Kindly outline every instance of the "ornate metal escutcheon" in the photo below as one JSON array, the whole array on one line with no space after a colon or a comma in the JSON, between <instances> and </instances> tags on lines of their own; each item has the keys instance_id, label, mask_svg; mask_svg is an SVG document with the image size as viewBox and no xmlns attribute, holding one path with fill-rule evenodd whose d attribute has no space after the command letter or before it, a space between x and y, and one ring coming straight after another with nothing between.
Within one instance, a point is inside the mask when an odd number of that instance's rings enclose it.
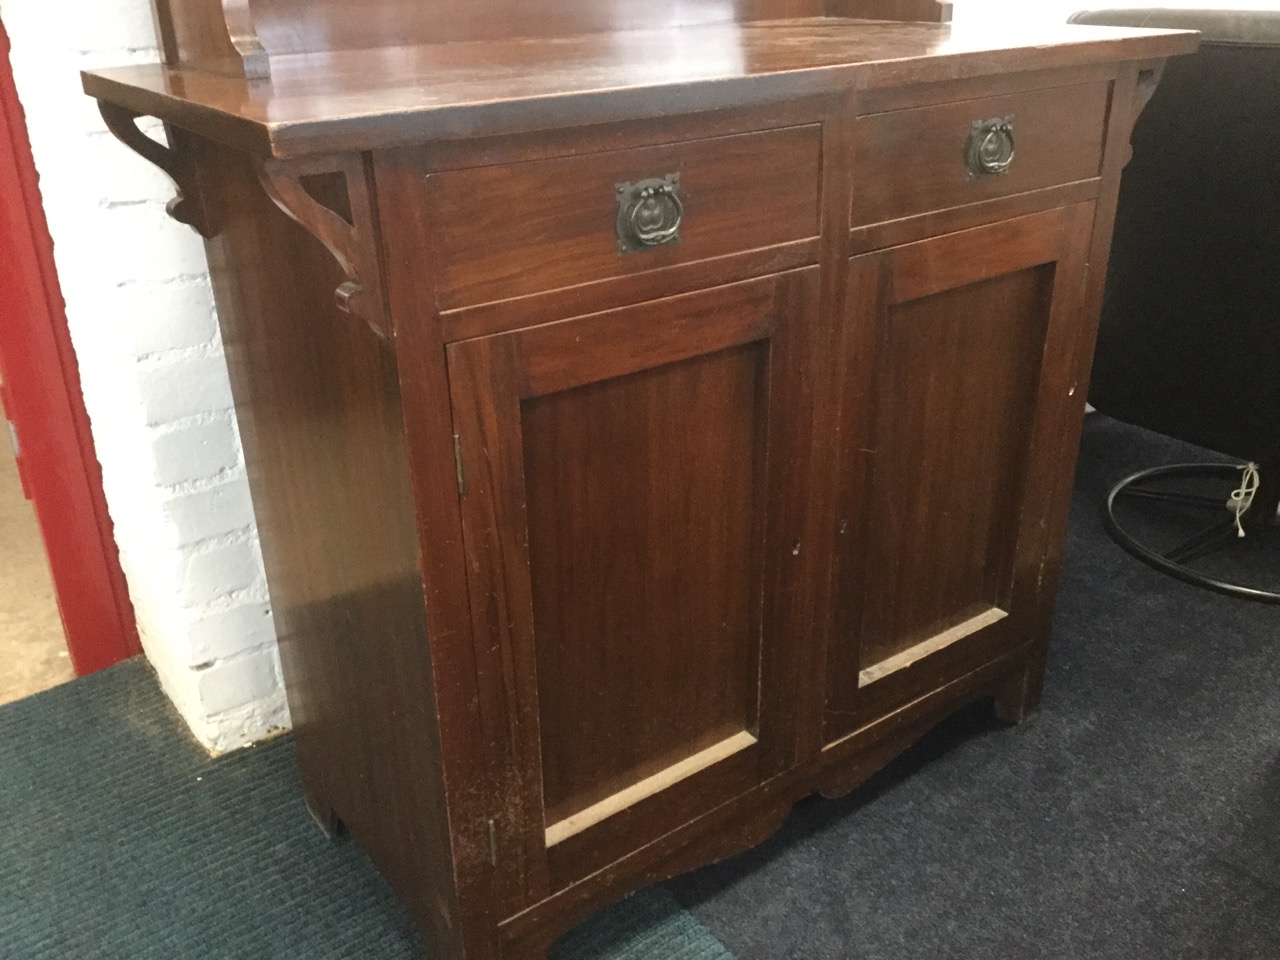
<instances>
[{"instance_id":1,"label":"ornate metal escutcheon","mask_svg":"<svg viewBox=\"0 0 1280 960\"><path fill-rule=\"evenodd\" d=\"M966 150L966 164L971 178L1002 174L1010 168L1015 156L1015 145L1012 116L981 121L974 121Z\"/></svg>"},{"instance_id":2,"label":"ornate metal escutcheon","mask_svg":"<svg viewBox=\"0 0 1280 960\"><path fill-rule=\"evenodd\" d=\"M671 174L663 178L646 179L635 183L616 184L615 193L618 204L617 224L618 254L624 255L680 242L680 231L684 209L679 193L680 185L680 174Z\"/></svg>"}]
</instances>

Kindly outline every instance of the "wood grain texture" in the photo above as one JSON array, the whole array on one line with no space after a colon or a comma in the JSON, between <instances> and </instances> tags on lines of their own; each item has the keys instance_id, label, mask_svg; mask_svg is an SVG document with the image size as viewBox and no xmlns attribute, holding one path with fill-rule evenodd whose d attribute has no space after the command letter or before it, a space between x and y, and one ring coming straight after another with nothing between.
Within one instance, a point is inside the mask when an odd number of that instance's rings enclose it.
<instances>
[{"instance_id":1,"label":"wood grain texture","mask_svg":"<svg viewBox=\"0 0 1280 960\"><path fill-rule=\"evenodd\" d=\"M946 104L1067 87L1114 81L1121 66L1113 61L1065 68L1040 69L1030 62L1014 72L998 75L976 75L939 81L912 83L861 91L857 105L859 115L863 116L900 110L939 106Z\"/></svg>"},{"instance_id":2,"label":"wood grain texture","mask_svg":"<svg viewBox=\"0 0 1280 960\"><path fill-rule=\"evenodd\" d=\"M710 23L811 16L820 13L820 0L653 0L640 6L627 0L599 0L590 4L568 0L494 0L478 8L445 0L370 0L356 7L339 0L254 0L253 24L264 48L273 59L295 54L336 50L482 41L510 37L558 37L567 35L642 28L654 26L687 27Z\"/></svg>"},{"instance_id":3,"label":"wood grain texture","mask_svg":"<svg viewBox=\"0 0 1280 960\"><path fill-rule=\"evenodd\" d=\"M177 221L191 227L204 238L210 239L216 232L203 207L201 198L193 183L194 173L188 158L179 150L161 143L142 132L137 125L140 115L111 103L102 101L97 105L108 130L122 143L165 173L177 188L177 195L165 205L167 214Z\"/></svg>"},{"instance_id":4,"label":"wood grain texture","mask_svg":"<svg viewBox=\"0 0 1280 960\"><path fill-rule=\"evenodd\" d=\"M645 148L823 123L827 117L831 97L820 95L778 101L764 101L731 107L651 117L643 124L617 119L576 127L568 137L563 128L548 128L523 133L483 135L463 139L431 141L416 148L415 155L423 157L423 170L430 173Z\"/></svg>"},{"instance_id":5,"label":"wood grain texture","mask_svg":"<svg viewBox=\"0 0 1280 960\"><path fill-rule=\"evenodd\" d=\"M850 256L895 246L905 245L962 229L1014 219L1039 211L1096 199L1102 186L1101 177L1053 187L1021 193L876 224L858 226L850 230L848 252Z\"/></svg>"},{"instance_id":6,"label":"wood grain texture","mask_svg":"<svg viewBox=\"0 0 1280 960\"><path fill-rule=\"evenodd\" d=\"M755 344L525 404L526 460L538 654L538 698L543 726L544 793L548 823L561 820L740 732L755 730L758 710L763 484L767 351Z\"/></svg>"},{"instance_id":7,"label":"wood grain texture","mask_svg":"<svg viewBox=\"0 0 1280 960\"><path fill-rule=\"evenodd\" d=\"M485 715L488 759L494 765L496 812L493 842L504 865L503 893L515 906L550 892L541 827L545 824L539 702L536 695L537 669L529 547L529 529L519 386L521 359L518 342L513 337L493 337L451 345L447 355L465 549L473 644L490 652L489 673L480 677L492 702Z\"/></svg>"},{"instance_id":8,"label":"wood grain texture","mask_svg":"<svg viewBox=\"0 0 1280 960\"><path fill-rule=\"evenodd\" d=\"M786 640L821 628L827 567L824 534L829 525L822 465L813 454L827 445L828 411L815 399L825 395L835 371L831 347L839 314L820 310L826 301L819 270L813 268L779 276L774 311L780 326L770 339L768 473L764 515L763 641L759 666L760 696L759 744L720 763L713 774L691 777L549 850L554 887L558 889L626 855L642 837L657 836L696 809L705 809L796 763L797 727L804 706L793 693L804 674L803 648Z\"/></svg>"},{"instance_id":9,"label":"wood grain texture","mask_svg":"<svg viewBox=\"0 0 1280 960\"><path fill-rule=\"evenodd\" d=\"M264 79L270 77L270 56L258 35L257 23L254 14L254 4L249 0L220 0L228 38L240 59L243 75L249 79Z\"/></svg>"},{"instance_id":10,"label":"wood grain texture","mask_svg":"<svg viewBox=\"0 0 1280 960\"><path fill-rule=\"evenodd\" d=\"M261 162L258 172L263 189L282 211L314 236L335 259L347 279L335 288L335 302L343 311L364 319L379 336L389 338L374 215L369 189L370 176L363 156L350 155L318 162L293 163L268 159Z\"/></svg>"},{"instance_id":11,"label":"wood grain texture","mask_svg":"<svg viewBox=\"0 0 1280 960\"><path fill-rule=\"evenodd\" d=\"M466 489L462 505L478 643L502 653L505 780L525 823L519 844L527 890L554 889L593 863L606 863L643 837L659 835L697 806L723 802L789 753L790 721L771 712L794 697L777 687L786 680L783 624L775 620L772 590L792 590L796 535L778 535L774 506L799 499L792 450L811 427L793 403L794 352L816 334L816 268L455 344L448 349L456 429L463 452ZM614 813L608 820L564 839L539 864L545 829L744 731L760 743Z\"/></svg>"},{"instance_id":12,"label":"wood grain texture","mask_svg":"<svg viewBox=\"0 0 1280 960\"><path fill-rule=\"evenodd\" d=\"M818 176L821 128L815 125L652 147L477 168L428 175L423 199L437 226L443 259L440 269L439 304L444 310L663 268L809 238L818 235ZM622 256L618 254L616 185L672 175L679 175L679 193L684 209L679 243Z\"/></svg>"},{"instance_id":13,"label":"wood grain texture","mask_svg":"<svg viewBox=\"0 0 1280 960\"><path fill-rule=\"evenodd\" d=\"M429 944L441 954L456 950L453 860L440 765L440 733L427 640L396 363L389 344L336 309L331 292L344 274L319 242L279 211L261 188L251 159L202 142L197 145L201 192L219 212L220 232L207 248L247 464L308 805L324 823L342 822L388 878L414 903Z\"/></svg>"},{"instance_id":14,"label":"wood grain texture","mask_svg":"<svg viewBox=\"0 0 1280 960\"><path fill-rule=\"evenodd\" d=\"M860 649L864 670L994 607L1007 609L1029 427L1038 386L1039 357L1043 353L1053 269L1015 267L1007 273L894 306L884 313L885 339L877 359L876 429L870 445L875 451L866 532L876 569L866 578Z\"/></svg>"},{"instance_id":15,"label":"wood grain texture","mask_svg":"<svg viewBox=\"0 0 1280 960\"><path fill-rule=\"evenodd\" d=\"M1035 572L1037 593L1044 599L1027 634L1034 640L1034 653L1023 675L1009 684L996 702L999 712L1014 720L1035 709L1040 699L1048 651L1052 606L1060 576L1075 462L1078 454L1084 404L1088 391L1120 186L1121 175L1131 156L1130 138L1133 128L1160 78L1164 65L1161 60L1122 64L1109 116L1103 171L1103 188L1093 208L1091 230L1082 217L1075 229L1089 232L1085 287L1079 317L1069 347L1056 355L1052 370L1060 389L1069 399L1057 410L1058 419L1046 426L1042 458L1059 461L1062 470L1044 483L1051 486L1046 507L1039 564Z\"/></svg>"},{"instance_id":16,"label":"wood grain texture","mask_svg":"<svg viewBox=\"0 0 1280 960\"><path fill-rule=\"evenodd\" d=\"M976 228L948 236L945 241L914 243L895 248L891 256L890 276L886 296L891 307L929 298L938 294L994 277L1051 263L1062 254L1062 215L1059 209L1003 221L996 230Z\"/></svg>"},{"instance_id":17,"label":"wood grain texture","mask_svg":"<svg viewBox=\"0 0 1280 960\"><path fill-rule=\"evenodd\" d=\"M853 332L844 321L843 306L850 279L844 247L848 229L849 198L853 185L848 168L857 97L848 92L829 101L829 115L823 126L822 241L816 335L808 340L807 352L794 361L796 387L789 402L800 405L809 424L790 466L807 492L804 503L787 502L781 515L792 527L803 521L803 538L793 562L808 568L800 581L807 589L778 591L774 611L779 623L812 638L827 637L832 629L832 557L835 551L837 458L830 455L842 429L838 400L847 371L846 355ZM822 745L823 706L814 696L778 705L778 709L791 711L795 729L794 754L784 760L801 765L819 755ZM812 691L824 687L826 644L819 641L801 645L789 662L795 664L795 674L784 687Z\"/></svg>"},{"instance_id":18,"label":"wood grain texture","mask_svg":"<svg viewBox=\"0 0 1280 960\"><path fill-rule=\"evenodd\" d=\"M408 466L416 511L414 529L425 604L434 694L441 732L440 759L454 868L457 912L441 917L433 908L432 893L396 888L430 943L443 943L441 957L499 960L501 949L493 931L519 897L521 859L508 853L518 809L507 804L499 744L503 725L499 658L492 649L474 645L454 452L454 427L444 350L434 310L432 232L420 209L400 201L415 189L419 171L386 155L374 161L377 209L399 211L379 218L389 310L396 322L393 331ZM401 841L422 849L422 839L410 834ZM505 855L496 859L495 847Z\"/></svg>"},{"instance_id":19,"label":"wood grain texture","mask_svg":"<svg viewBox=\"0 0 1280 960\"><path fill-rule=\"evenodd\" d=\"M512 333L511 338L523 364L516 375L521 398L537 397L686 360L768 338L777 330L776 281L769 277L718 288L714 298L698 292L555 323ZM471 349L460 345L450 352Z\"/></svg>"},{"instance_id":20,"label":"wood grain texture","mask_svg":"<svg viewBox=\"0 0 1280 960\"><path fill-rule=\"evenodd\" d=\"M164 63L176 67L181 66L243 78L246 74L243 56L232 41L223 6L223 0L151 0Z\"/></svg>"},{"instance_id":21,"label":"wood grain texture","mask_svg":"<svg viewBox=\"0 0 1280 960\"><path fill-rule=\"evenodd\" d=\"M474 338L556 321L564 317L596 310L604 310L653 299L693 292L711 286L719 286L787 271L816 263L823 245L818 238L680 264L670 267L601 280L441 313L441 323L445 342Z\"/></svg>"},{"instance_id":22,"label":"wood grain texture","mask_svg":"<svg viewBox=\"0 0 1280 960\"><path fill-rule=\"evenodd\" d=\"M527 39L371 49L301 55L275 63L270 84L193 70L144 65L83 73L87 93L184 127L247 152L278 157L357 150L652 118L836 93L853 88L864 90L1165 57L1195 50L1196 33L1062 25L1006 25L997 34L979 27L814 18L577 35L540 41Z\"/></svg>"},{"instance_id":23,"label":"wood grain texture","mask_svg":"<svg viewBox=\"0 0 1280 960\"><path fill-rule=\"evenodd\" d=\"M964 665L981 663L1031 639L1025 632L1038 603L1037 587L1026 578L1038 567L1039 516L1047 497L1041 476L1056 469L1036 448L1036 438L1068 401L1039 371L1058 357L1070 341L1072 318L1079 310L1087 239L1076 226L1083 204L948 235L855 259L849 268L864 279L864 295L850 300L850 322L867 330L860 357L869 384L845 400L850 423L841 514L861 536L846 542L841 559L839 621L828 652L828 741L839 738ZM994 611L1003 614L944 644L937 639ZM896 658L926 647L928 655L889 671Z\"/></svg>"},{"instance_id":24,"label":"wood grain texture","mask_svg":"<svg viewBox=\"0 0 1280 960\"><path fill-rule=\"evenodd\" d=\"M859 151L854 161L858 175L877 185L877 189L855 193L852 217L854 225L873 224L1063 184L1096 178L1099 174L1110 84L1103 81L1080 86L1055 88L870 115L858 121L865 128L859 138ZM965 151L974 122L1011 117L1016 145L1014 159L1007 173L973 177L966 168Z\"/></svg>"}]
</instances>

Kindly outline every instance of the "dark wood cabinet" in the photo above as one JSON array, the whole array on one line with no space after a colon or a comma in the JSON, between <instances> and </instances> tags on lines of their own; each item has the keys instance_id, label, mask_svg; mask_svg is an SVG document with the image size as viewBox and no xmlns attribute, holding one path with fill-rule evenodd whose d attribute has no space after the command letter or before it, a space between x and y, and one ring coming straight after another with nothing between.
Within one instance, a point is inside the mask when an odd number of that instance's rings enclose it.
<instances>
[{"instance_id":1,"label":"dark wood cabinet","mask_svg":"<svg viewBox=\"0 0 1280 960\"><path fill-rule=\"evenodd\" d=\"M1168 56L1195 48L1191 33L1080 28L953 34L946 25L876 23L827 17L817 0L682 4L684 26L644 28L633 5L541 2L500 30L498 18L388 3L357 19L342 4L265 0L242 6L177 0L159 5L168 64L85 74L114 133L170 173L182 192L170 211L206 236L293 713L306 802L326 829L344 824L405 900L440 960L533 959L588 912L640 886L742 850L774 831L801 796L851 790L957 707L985 697L1016 721L1038 700L1112 217L1129 133ZM134 122L147 113L169 124L169 148L143 138ZM860 9L919 11L939 4L877 0Z\"/></svg>"}]
</instances>

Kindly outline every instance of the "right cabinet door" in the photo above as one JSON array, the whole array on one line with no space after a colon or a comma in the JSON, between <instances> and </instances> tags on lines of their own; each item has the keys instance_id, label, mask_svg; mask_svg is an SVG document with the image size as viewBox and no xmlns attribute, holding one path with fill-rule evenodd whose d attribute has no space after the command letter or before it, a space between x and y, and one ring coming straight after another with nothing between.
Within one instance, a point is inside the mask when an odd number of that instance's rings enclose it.
<instances>
[{"instance_id":1,"label":"right cabinet door","mask_svg":"<svg viewBox=\"0 0 1280 960\"><path fill-rule=\"evenodd\" d=\"M847 372L838 528L836 616L827 656L826 742L831 743L992 661L1035 641L1047 597L1041 595L1055 485L1073 465L1059 441L1083 405L1083 384L1076 383L1077 360L1092 325L1082 314L1085 272L1094 206L1087 202L859 256L850 261L846 320L855 342Z\"/></svg>"}]
</instances>

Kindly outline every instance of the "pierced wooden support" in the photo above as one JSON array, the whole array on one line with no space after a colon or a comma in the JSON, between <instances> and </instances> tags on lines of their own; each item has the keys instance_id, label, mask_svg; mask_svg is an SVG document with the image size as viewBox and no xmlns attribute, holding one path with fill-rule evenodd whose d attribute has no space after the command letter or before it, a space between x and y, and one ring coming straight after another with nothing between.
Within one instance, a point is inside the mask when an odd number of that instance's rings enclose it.
<instances>
[{"instance_id":1,"label":"pierced wooden support","mask_svg":"<svg viewBox=\"0 0 1280 960\"><path fill-rule=\"evenodd\" d=\"M177 194L167 205L166 212L174 219L193 228L204 238L211 239L216 232L209 220L195 185L194 169L181 154L149 137L137 125L137 121L144 115L105 101L98 101L99 110L110 132L129 148L162 170L176 186Z\"/></svg>"},{"instance_id":2,"label":"pierced wooden support","mask_svg":"<svg viewBox=\"0 0 1280 960\"><path fill-rule=\"evenodd\" d=\"M363 158L357 154L339 157L297 161L263 160L258 172L263 188L277 207L319 240L338 263L348 279L335 289L335 298L339 308L363 319L382 337L390 339L391 333L387 324L375 238L373 209ZM347 212L341 213L324 203L308 190L305 179L340 174L345 187Z\"/></svg>"},{"instance_id":3,"label":"pierced wooden support","mask_svg":"<svg viewBox=\"0 0 1280 960\"><path fill-rule=\"evenodd\" d=\"M1137 122L1146 108L1159 85L1165 68L1165 61L1161 61L1150 66L1141 68L1138 72L1136 89L1131 117L1130 139ZM1127 166L1133 155L1132 143L1128 142L1125 147L1126 151L1123 166Z\"/></svg>"}]
</instances>

